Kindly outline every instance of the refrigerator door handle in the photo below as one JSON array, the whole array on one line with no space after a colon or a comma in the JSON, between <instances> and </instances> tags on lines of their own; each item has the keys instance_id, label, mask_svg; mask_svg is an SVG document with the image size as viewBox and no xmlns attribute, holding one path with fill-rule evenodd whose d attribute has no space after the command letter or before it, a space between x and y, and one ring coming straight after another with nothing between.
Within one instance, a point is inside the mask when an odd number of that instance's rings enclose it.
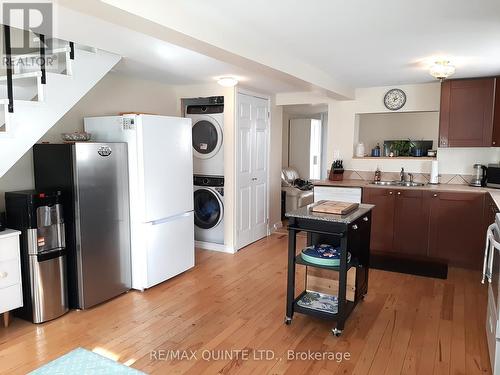
<instances>
[{"instance_id":1,"label":"refrigerator door handle","mask_svg":"<svg viewBox=\"0 0 500 375\"><path fill-rule=\"evenodd\" d=\"M158 225L169 222L185 217L189 216L193 211L187 211L187 212L161 219L148 222L149 223L153 225Z\"/></svg>"}]
</instances>

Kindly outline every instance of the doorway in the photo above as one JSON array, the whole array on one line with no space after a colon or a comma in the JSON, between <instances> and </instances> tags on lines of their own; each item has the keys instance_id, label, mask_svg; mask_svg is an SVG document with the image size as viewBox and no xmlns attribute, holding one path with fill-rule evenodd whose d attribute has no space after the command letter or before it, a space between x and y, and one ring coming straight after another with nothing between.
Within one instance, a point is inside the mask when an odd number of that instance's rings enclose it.
<instances>
[{"instance_id":1,"label":"doorway","mask_svg":"<svg viewBox=\"0 0 500 375\"><path fill-rule=\"evenodd\" d=\"M327 159L328 104L313 105L309 104L283 106L282 153L281 194L282 225L286 226L285 213L294 210L311 203L314 199L311 180L327 179Z\"/></svg>"},{"instance_id":2,"label":"doorway","mask_svg":"<svg viewBox=\"0 0 500 375\"><path fill-rule=\"evenodd\" d=\"M321 104L317 105L292 105L283 107L283 113L282 168L292 168L296 170L301 179L308 180L327 178L327 138L328 108L326 104Z\"/></svg>"}]
</instances>

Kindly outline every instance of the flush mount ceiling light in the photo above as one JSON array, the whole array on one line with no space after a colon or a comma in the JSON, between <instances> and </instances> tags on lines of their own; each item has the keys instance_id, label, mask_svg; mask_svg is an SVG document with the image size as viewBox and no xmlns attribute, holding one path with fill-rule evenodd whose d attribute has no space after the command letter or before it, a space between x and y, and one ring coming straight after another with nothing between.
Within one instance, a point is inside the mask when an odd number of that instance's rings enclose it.
<instances>
[{"instance_id":1,"label":"flush mount ceiling light","mask_svg":"<svg viewBox=\"0 0 500 375\"><path fill-rule=\"evenodd\" d=\"M440 61L436 61L430 68L430 74L434 77L441 81L442 81L449 77L455 73L455 66L450 63L450 61L446 60L442 60Z\"/></svg>"},{"instance_id":2,"label":"flush mount ceiling light","mask_svg":"<svg viewBox=\"0 0 500 375\"><path fill-rule=\"evenodd\" d=\"M219 79L218 79L217 83L222 86L225 87L233 87L237 85L238 84L238 80L236 78L232 77L223 77Z\"/></svg>"}]
</instances>

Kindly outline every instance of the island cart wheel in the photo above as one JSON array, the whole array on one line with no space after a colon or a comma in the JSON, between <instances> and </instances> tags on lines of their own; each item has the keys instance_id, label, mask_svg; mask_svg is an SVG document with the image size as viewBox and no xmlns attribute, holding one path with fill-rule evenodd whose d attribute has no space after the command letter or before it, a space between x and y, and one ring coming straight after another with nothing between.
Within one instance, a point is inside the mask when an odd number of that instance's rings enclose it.
<instances>
[{"instance_id":1,"label":"island cart wheel","mask_svg":"<svg viewBox=\"0 0 500 375\"><path fill-rule=\"evenodd\" d=\"M342 330L335 328L332 329L332 334L337 337L340 337L342 333Z\"/></svg>"}]
</instances>

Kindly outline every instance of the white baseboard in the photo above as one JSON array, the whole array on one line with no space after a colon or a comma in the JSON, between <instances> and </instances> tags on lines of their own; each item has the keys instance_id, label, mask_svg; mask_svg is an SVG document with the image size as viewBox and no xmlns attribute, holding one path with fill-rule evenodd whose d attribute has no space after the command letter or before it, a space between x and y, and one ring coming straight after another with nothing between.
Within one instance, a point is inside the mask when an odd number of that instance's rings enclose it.
<instances>
[{"instance_id":1,"label":"white baseboard","mask_svg":"<svg viewBox=\"0 0 500 375\"><path fill-rule=\"evenodd\" d=\"M237 252L234 249L228 246L221 244L212 243L200 241L195 241L195 247L201 249L215 251L227 253L231 254L235 254Z\"/></svg>"}]
</instances>

